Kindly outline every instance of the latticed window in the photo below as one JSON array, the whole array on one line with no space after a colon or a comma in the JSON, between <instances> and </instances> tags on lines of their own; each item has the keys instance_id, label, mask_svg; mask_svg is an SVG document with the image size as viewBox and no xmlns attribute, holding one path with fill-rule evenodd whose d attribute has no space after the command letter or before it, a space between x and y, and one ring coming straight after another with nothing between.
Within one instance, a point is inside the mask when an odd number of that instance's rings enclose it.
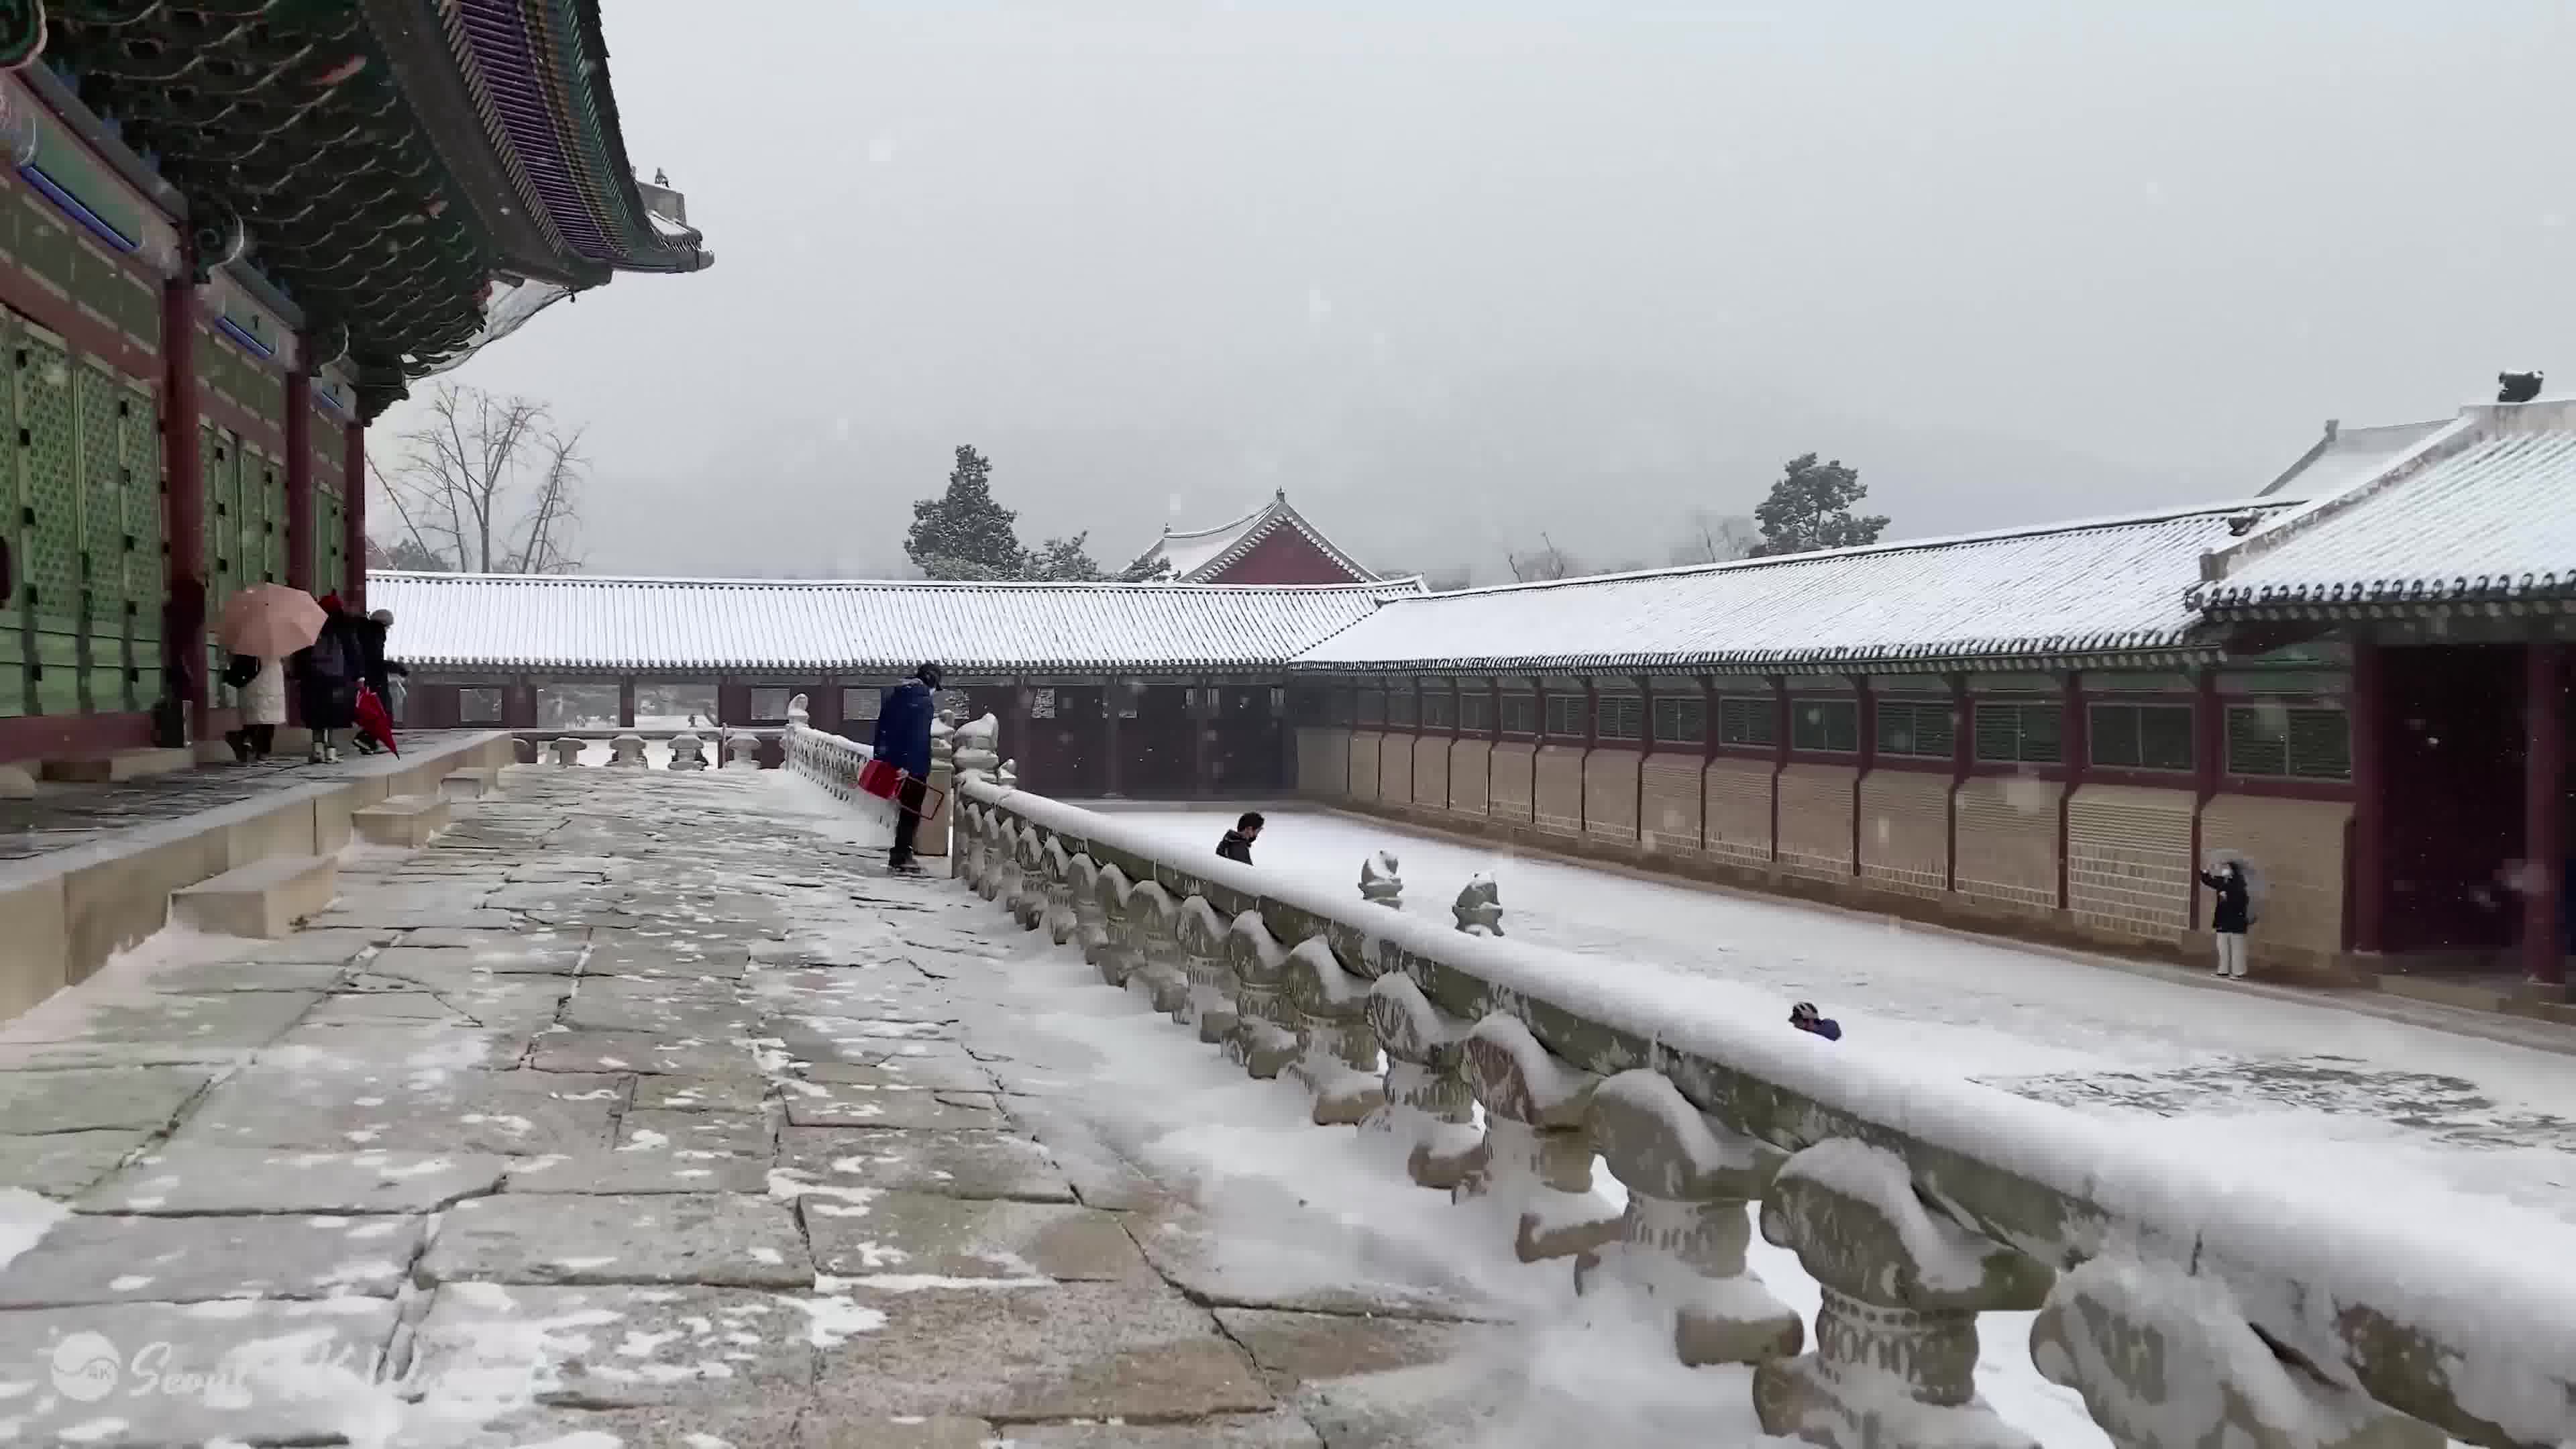
<instances>
[{"instance_id":1,"label":"latticed window","mask_svg":"<svg viewBox=\"0 0 2576 1449\"><path fill-rule=\"evenodd\" d=\"M1974 707L1974 757L1981 763L2058 764L2063 760L2061 705L2054 701L2022 703L1981 702Z\"/></svg>"},{"instance_id":2,"label":"latticed window","mask_svg":"<svg viewBox=\"0 0 2576 1449\"><path fill-rule=\"evenodd\" d=\"M1653 701L1654 739L1659 744L1699 744L1706 739L1707 712L1704 700L1694 695L1678 696L1659 696Z\"/></svg>"},{"instance_id":3,"label":"latticed window","mask_svg":"<svg viewBox=\"0 0 2576 1449\"><path fill-rule=\"evenodd\" d=\"M1389 690L1387 697L1387 722L1391 727L1409 729L1415 726L1418 716L1418 695L1412 687Z\"/></svg>"},{"instance_id":4,"label":"latticed window","mask_svg":"<svg viewBox=\"0 0 2576 1449\"><path fill-rule=\"evenodd\" d=\"M1831 753L1858 753L1858 701L1849 699L1797 698L1791 700L1792 746L1796 750Z\"/></svg>"},{"instance_id":5,"label":"latticed window","mask_svg":"<svg viewBox=\"0 0 2576 1449\"><path fill-rule=\"evenodd\" d=\"M461 725L491 725L501 723L503 718L503 690L498 687L467 687L458 689L458 718Z\"/></svg>"},{"instance_id":6,"label":"latticed window","mask_svg":"<svg viewBox=\"0 0 2576 1449\"><path fill-rule=\"evenodd\" d=\"M1507 693L1500 696L1500 732L1509 735L1532 735L1536 733L1539 719L1537 696L1526 693Z\"/></svg>"},{"instance_id":7,"label":"latticed window","mask_svg":"<svg viewBox=\"0 0 2576 1449\"><path fill-rule=\"evenodd\" d=\"M2336 707L2296 707L2270 704L2230 705L2227 711L2227 772L2234 775L2341 781L2351 779L2350 723L2346 711Z\"/></svg>"},{"instance_id":8,"label":"latticed window","mask_svg":"<svg viewBox=\"0 0 2576 1449\"><path fill-rule=\"evenodd\" d=\"M1773 748L1777 742L1777 702L1769 697L1730 696L1719 699L1720 744L1752 748Z\"/></svg>"},{"instance_id":9,"label":"latticed window","mask_svg":"<svg viewBox=\"0 0 2576 1449\"><path fill-rule=\"evenodd\" d=\"M1585 709L1587 700L1580 692L1558 692L1545 695L1545 734L1552 739L1580 738L1586 735Z\"/></svg>"},{"instance_id":10,"label":"latticed window","mask_svg":"<svg viewBox=\"0 0 2576 1449\"><path fill-rule=\"evenodd\" d=\"M1356 691L1349 689L1335 689L1328 692L1327 705L1327 719L1332 726L1349 727L1354 723L1356 711Z\"/></svg>"},{"instance_id":11,"label":"latticed window","mask_svg":"<svg viewBox=\"0 0 2576 1449\"><path fill-rule=\"evenodd\" d=\"M793 698L799 691L793 687L764 687L753 687L749 692L750 717L753 722L777 723L787 720L789 706Z\"/></svg>"},{"instance_id":12,"label":"latticed window","mask_svg":"<svg viewBox=\"0 0 2576 1449\"><path fill-rule=\"evenodd\" d=\"M1946 701L1918 701L1882 699L1877 703L1875 721L1875 749L1878 754L1891 756L1951 759L1955 751L1955 717L1952 705Z\"/></svg>"},{"instance_id":13,"label":"latticed window","mask_svg":"<svg viewBox=\"0 0 2576 1449\"><path fill-rule=\"evenodd\" d=\"M1457 726L1464 732L1481 734L1492 732L1495 720L1494 699L1491 691L1470 684L1457 697Z\"/></svg>"},{"instance_id":14,"label":"latticed window","mask_svg":"<svg viewBox=\"0 0 2576 1449\"><path fill-rule=\"evenodd\" d=\"M854 722L872 722L878 718L882 696L878 688L871 686L844 686L842 691L843 719Z\"/></svg>"},{"instance_id":15,"label":"latticed window","mask_svg":"<svg viewBox=\"0 0 2576 1449\"><path fill-rule=\"evenodd\" d=\"M1641 696L1621 694L1603 694L1598 699L1596 713L1599 738L1622 741L1642 740L1644 736L1645 702Z\"/></svg>"},{"instance_id":16,"label":"latticed window","mask_svg":"<svg viewBox=\"0 0 2576 1449\"><path fill-rule=\"evenodd\" d=\"M1363 728L1374 728L1383 726L1387 717L1387 693L1381 689L1362 689L1358 694L1357 725Z\"/></svg>"},{"instance_id":17,"label":"latticed window","mask_svg":"<svg viewBox=\"0 0 2576 1449\"><path fill-rule=\"evenodd\" d=\"M1453 728L1457 722L1458 696L1445 688L1426 688L1421 697L1421 723L1425 729L1444 730Z\"/></svg>"},{"instance_id":18,"label":"latticed window","mask_svg":"<svg viewBox=\"0 0 2576 1449\"><path fill-rule=\"evenodd\" d=\"M2195 768L2193 709L2187 705L2156 705L2094 702L2088 706L2088 745L2090 762L2097 767L2185 772Z\"/></svg>"}]
</instances>

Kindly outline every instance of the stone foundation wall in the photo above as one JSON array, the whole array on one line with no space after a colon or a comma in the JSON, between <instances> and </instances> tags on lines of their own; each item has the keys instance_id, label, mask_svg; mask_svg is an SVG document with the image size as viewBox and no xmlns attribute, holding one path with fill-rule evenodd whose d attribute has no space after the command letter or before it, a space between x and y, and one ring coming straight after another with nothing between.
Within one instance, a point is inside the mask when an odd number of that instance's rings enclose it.
<instances>
[{"instance_id":1,"label":"stone foundation wall","mask_svg":"<svg viewBox=\"0 0 2576 1449\"><path fill-rule=\"evenodd\" d=\"M1488 814L1497 821L1527 825L1534 820L1534 768L1535 746L1525 742L1499 742L1491 747L1488 793Z\"/></svg>"},{"instance_id":2,"label":"stone foundation wall","mask_svg":"<svg viewBox=\"0 0 2576 1449\"><path fill-rule=\"evenodd\" d=\"M2022 912L2049 914L2057 909L2058 869L2058 805L2063 787L2034 777L1975 777L1961 783L1956 794L1956 893L1987 905Z\"/></svg>"},{"instance_id":3,"label":"stone foundation wall","mask_svg":"<svg viewBox=\"0 0 2576 1449\"><path fill-rule=\"evenodd\" d=\"M1860 875L1877 888L1936 899L1947 890L1950 776L1924 771L1877 770L1861 780L1859 800Z\"/></svg>"},{"instance_id":4,"label":"stone foundation wall","mask_svg":"<svg viewBox=\"0 0 2576 1449\"><path fill-rule=\"evenodd\" d=\"M1493 747L1489 741L1462 738L1453 743L1450 755L1449 774L1449 810L1453 813L1481 817L1487 813L1490 758Z\"/></svg>"},{"instance_id":5,"label":"stone foundation wall","mask_svg":"<svg viewBox=\"0 0 2576 1449\"><path fill-rule=\"evenodd\" d=\"M1548 745L1539 747L1534 767L1534 825L1543 832L1576 835L1583 834L1583 748L1574 746Z\"/></svg>"},{"instance_id":6,"label":"stone foundation wall","mask_svg":"<svg viewBox=\"0 0 2576 1449\"><path fill-rule=\"evenodd\" d=\"M2191 790L2089 785L2078 790L2067 802L2068 906L2079 928L2119 937L2179 940L2188 932L2195 871L2190 843L2198 799Z\"/></svg>"},{"instance_id":7,"label":"stone foundation wall","mask_svg":"<svg viewBox=\"0 0 2576 1449\"><path fill-rule=\"evenodd\" d=\"M1834 881L1847 880L1852 874L1852 835L1856 767L1794 764L1783 769L1778 780L1778 861L1783 872Z\"/></svg>"},{"instance_id":8,"label":"stone foundation wall","mask_svg":"<svg viewBox=\"0 0 2576 1449\"><path fill-rule=\"evenodd\" d=\"M1306 727L1296 731L1297 773L1295 787L1300 794L1330 798L1346 797L1349 793L1350 733L1341 729Z\"/></svg>"},{"instance_id":9,"label":"stone foundation wall","mask_svg":"<svg viewBox=\"0 0 2576 1449\"><path fill-rule=\"evenodd\" d=\"M1723 756L1707 763L1704 779L1704 811L1705 849L1711 856L1736 864L1768 869L1772 862L1774 766L1768 761Z\"/></svg>"},{"instance_id":10,"label":"stone foundation wall","mask_svg":"<svg viewBox=\"0 0 2576 1449\"><path fill-rule=\"evenodd\" d=\"M1648 847L1659 850L1700 851L1703 808L1703 760L1693 756L1659 754L1647 757L1640 764L1641 838Z\"/></svg>"},{"instance_id":11,"label":"stone foundation wall","mask_svg":"<svg viewBox=\"0 0 2576 1449\"><path fill-rule=\"evenodd\" d=\"M1640 754L1622 749L1593 750L1584 762L1584 820L1587 833L1607 840L1634 844L1638 839L1638 799Z\"/></svg>"},{"instance_id":12,"label":"stone foundation wall","mask_svg":"<svg viewBox=\"0 0 2576 1449\"><path fill-rule=\"evenodd\" d=\"M1412 783L1415 739L1411 735L1391 732L1381 737L1377 755L1379 798L1389 803L1413 803Z\"/></svg>"},{"instance_id":13,"label":"stone foundation wall","mask_svg":"<svg viewBox=\"0 0 2576 1449\"><path fill-rule=\"evenodd\" d=\"M1383 736L1374 732L1356 732L1350 736L1349 753L1348 794L1351 799L1361 801L1376 801L1380 799L1380 758Z\"/></svg>"},{"instance_id":14,"label":"stone foundation wall","mask_svg":"<svg viewBox=\"0 0 2576 1449\"><path fill-rule=\"evenodd\" d=\"M1451 739L1445 735L1427 735L1415 738L1412 751L1412 800L1418 805L1445 810L1449 806Z\"/></svg>"}]
</instances>

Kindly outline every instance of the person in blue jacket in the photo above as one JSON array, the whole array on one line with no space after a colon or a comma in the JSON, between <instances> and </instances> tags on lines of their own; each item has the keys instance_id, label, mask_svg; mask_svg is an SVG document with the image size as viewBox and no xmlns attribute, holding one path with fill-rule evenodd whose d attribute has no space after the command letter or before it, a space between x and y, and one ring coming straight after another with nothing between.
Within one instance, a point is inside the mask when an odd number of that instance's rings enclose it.
<instances>
[{"instance_id":1,"label":"person in blue jacket","mask_svg":"<svg viewBox=\"0 0 2576 1449\"><path fill-rule=\"evenodd\" d=\"M1794 1005L1790 1017L1790 1023L1799 1030L1831 1040L1840 1040L1841 1028L1836 1020L1823 1017L1812 1002L1800 1002Z\"/></svg>"},{"instance_id":2,"label":"person in blue jacket","mask_svg":"<svg viewBox=\"0 0 2576 1449\"><path fill-rule=\"evenodd\" d=\"M935 715L935 693L943 676L938 663L924 663L911 679L884 691L872 743L873 756L902 771L893 844L889 856L889 869L895 873L918 874L913 850L926 796L926 783L930 767L931 730Z\"/></svg>"}]
</instances>

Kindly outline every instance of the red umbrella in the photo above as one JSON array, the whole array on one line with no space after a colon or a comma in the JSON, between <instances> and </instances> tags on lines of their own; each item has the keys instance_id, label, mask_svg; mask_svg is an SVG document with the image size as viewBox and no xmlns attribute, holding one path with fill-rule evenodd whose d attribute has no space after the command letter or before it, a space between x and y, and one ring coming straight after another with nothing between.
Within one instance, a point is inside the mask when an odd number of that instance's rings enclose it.
<instances>
[{"instance_id":1,"label":"red umbrella","mask_svg":"<svg viewBox=\"0 0 2576 1449\"><path fill-rule=\"evenodd\" d=\"M354 716L357 727L369 737L375 740L390 752L399 755L389 714L382 702L372 689L362 684L358 689L355 699Z\"/></svg>"}]
</instances>

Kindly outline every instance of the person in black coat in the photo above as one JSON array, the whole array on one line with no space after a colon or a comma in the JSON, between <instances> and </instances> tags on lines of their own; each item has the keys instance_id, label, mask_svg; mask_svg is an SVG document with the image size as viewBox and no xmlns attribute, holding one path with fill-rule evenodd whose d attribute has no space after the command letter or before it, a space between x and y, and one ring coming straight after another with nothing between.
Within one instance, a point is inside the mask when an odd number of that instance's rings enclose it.
<instances>
[{"instance_id":1,"label":"person in black coat","mask_svg":"<svg viewBox=\"0 0 2576 1449\"><path fill-rule=\"evenodd\" d=\"M386 657L387 636L394 617L390 610L378 610L367 616L350 615L351 627L360 655L359 675L367 688L374 692L390 717L394 708L394 697L390 686L393 675L408 675L407 666ZM353 742L362 754L377 754L381 748L363 735L353 735Z\"/></svg>"},{"instance_id":2,"label":"person in black coat","mask_svg":"<svg viewBox=\"0 0 2576 1449\"><path fill-rule=\"evenodd\" d=\"M2246 975L2246 940L2250 919L2250 885L2240 861L2228 858L2213 870L2203 870L2200 881L2218 894L2210 923L2217 949L2217 962L2214 974L2226 979L2244 979Z\"/></svg>"},{"instance_id":3,"label":"person in black coat","mask_svg":"<svg viewBox=\"0 0 2576 1449\"><path fill-rule=\"evenodd\" d=\"M924 663L912 679L883 692L872 744L873 757L896 767L904 776L899 792L893 844L889 854L889 870L904 874L916 874L915 843L925 801L931 754L931 731L936 711L935 693L944 674L937 663Z\"/></svg>"},{"instance_id":4,"label":"person in black coat","mask_svg":"<svg viewBox=\"0 0 2576 1449\"><path fill-rule=\"evenodd\" d=\"M1216 850L1220 857L1248 865L1252 864L1251 848L1266 822L1260 812L1245 812L1239 818L1236 826L1223 836Z\"/></svg>"},{"instance_id":5,"label":"person in black coat","mask_svg":"<svg viewBox=\"0 0 2576 1449\"><path fill-rule=\"evenodd\" d=\"M364 654L353 623L336 592L321 599L326 618L314 644L290 657L287 668L297 685L304 723L314 736L309 757L312 763L336 762L339 758L336 735L353 727L356 688L363 678Z\"/></svg>"}]
</instances>

